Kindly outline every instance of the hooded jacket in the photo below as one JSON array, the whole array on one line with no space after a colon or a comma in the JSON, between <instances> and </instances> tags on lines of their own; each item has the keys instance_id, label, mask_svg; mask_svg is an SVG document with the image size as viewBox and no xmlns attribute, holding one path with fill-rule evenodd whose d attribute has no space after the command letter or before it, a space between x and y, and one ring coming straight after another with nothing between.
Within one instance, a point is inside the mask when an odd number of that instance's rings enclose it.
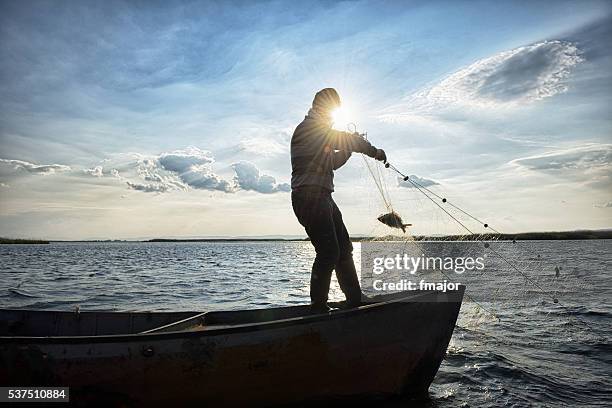
<instances>
[{"instance_id":1,"label":"hooded jacket","mask_svg":"<svg viewBox=\"0 0 612 408\"><path fill-rule=\"evenodd\" d=\"M347 161L352 152L363 153L371 157L375 157L377 150L369 142L357 134L340 131L331 128L332 124L328 111L319 109L314 105L305 118L296 128L291 139L291 154L292 172L291 185L292 191L307 186L319 186L330 191L334 191L333 172Z\"/></svg>"}]
</instances>

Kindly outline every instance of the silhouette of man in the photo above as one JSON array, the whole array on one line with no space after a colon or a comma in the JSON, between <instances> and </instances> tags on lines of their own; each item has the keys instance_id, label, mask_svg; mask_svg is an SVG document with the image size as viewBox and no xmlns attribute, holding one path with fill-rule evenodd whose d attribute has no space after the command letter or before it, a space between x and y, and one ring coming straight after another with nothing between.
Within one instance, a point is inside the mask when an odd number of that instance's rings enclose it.
<instances>
[{"instance_id":1,"label":"silhouette of man","mask_svg":"<svg viewBox=\"0 0 612 408\"><path fill-rule=\"evenodd\" d=\"M331 275L334 268L341 289L346 297L346 303L350 308L361 304L361 290L352 256L353 247L339 209L332 198L334 171L346 163L353 152L363 153L377 160L386 161L385 151L376 148L358 134L353 134L332 129L332 112L341 105L340 96L334 88L326 88L316 93L310 110L305 118L294 131L291 142L292 177L291 181L293 210L299 222L305 229L317 254L312 267L310 291L312 311L317 313L330 311L327 304Z\"/></svg>"}]
</instances>

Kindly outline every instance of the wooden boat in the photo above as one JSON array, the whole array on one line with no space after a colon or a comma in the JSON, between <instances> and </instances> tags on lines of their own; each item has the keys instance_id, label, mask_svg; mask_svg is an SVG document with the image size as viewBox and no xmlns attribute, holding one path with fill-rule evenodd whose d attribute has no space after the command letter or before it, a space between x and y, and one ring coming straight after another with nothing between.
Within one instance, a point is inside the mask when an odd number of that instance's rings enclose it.
<instances>
[{"instance_id":1,"label":"wooden boat","mask_svg":"<svg viewBox=\"0 0 612 408\"><path fill-rule=\"evenodd\" d=\"M359 307L322 314L311 314L307 306L224 312L71 312L16 310L0 310L0 383L4 386L70 386L70 401L77 405L142 406L198 405L203 406L265 406L370 397L377 398L402 394L419 395L426 393L440 365L451 337L463 298L464 287L452 292L404 292L380 296Z\"/></svg>"}]
</instances>

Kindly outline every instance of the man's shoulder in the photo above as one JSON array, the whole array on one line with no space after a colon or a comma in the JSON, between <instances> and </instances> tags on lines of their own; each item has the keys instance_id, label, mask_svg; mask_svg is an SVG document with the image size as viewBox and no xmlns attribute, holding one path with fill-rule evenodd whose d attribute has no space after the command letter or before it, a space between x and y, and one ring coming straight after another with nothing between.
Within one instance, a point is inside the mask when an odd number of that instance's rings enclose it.
<instances>
[{"instance_id":1,"label":"man's shoulder","mask_svg":"<svg viewBox=\"0 0 612 408\"><path fill-rule=\"evenodd\" d=\"M317 134L326 134L330 129L328 125L323 122L319 120L314 119L307 116L297 126L293 134L294 136L302 134L306 134L310 135Z\"/></svg>"},{"instance_id":2,"label":"man's shoulder","mask_svg":"<svg viewBox=\"0 0 612 408\"><path fill-rule=\"evenodd\" d=\"M308 123L308 118L306 117L297 125L295 130L297 130L307 125Z\"/></svg>"}]
</instances>

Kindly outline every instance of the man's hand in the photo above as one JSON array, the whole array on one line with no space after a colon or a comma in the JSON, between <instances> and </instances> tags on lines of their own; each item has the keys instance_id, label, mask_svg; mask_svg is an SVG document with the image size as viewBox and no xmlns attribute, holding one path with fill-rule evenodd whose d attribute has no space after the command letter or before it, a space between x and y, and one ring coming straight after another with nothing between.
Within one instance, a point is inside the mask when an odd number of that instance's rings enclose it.
<instances>
[{"instance_id":1,"label":"man's hand","mask_svg":"<svg viewBox=\"0 0 612 408\"><path fill-rule=\"evenodd\" d=\"M376 154L374 157L375 160L381 161L384 163L388 162L387 161L387 159L385 151L382 149L378 149L376 150Z\"/></svg>"}]
</instances>

